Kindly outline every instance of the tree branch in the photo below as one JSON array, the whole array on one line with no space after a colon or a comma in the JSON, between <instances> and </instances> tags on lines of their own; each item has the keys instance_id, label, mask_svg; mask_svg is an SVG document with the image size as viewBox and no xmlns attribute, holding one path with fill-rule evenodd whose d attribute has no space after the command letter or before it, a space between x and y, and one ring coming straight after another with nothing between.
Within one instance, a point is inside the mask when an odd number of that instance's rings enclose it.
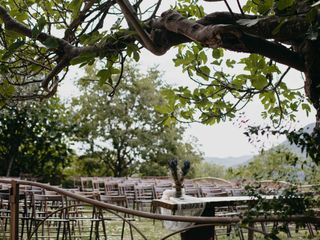
<instances>
[{"instance_id":1,"label":"tree branch","mask_svg":"<svg viewBox=\"0 0 320 240\"><path fill-rule=\"evenodd\" d=\"M79 15L71 22L68 28L68 29L65 30L65 34L64 39L68 41L73 39L70 39L74 32L80 24L84 21L86 13L87 13L94 4L97 1L95 0L89 0L85 5L82 11L80 11Z\"/></svg>"},{"instance_id":2,"label":"tree branch","mask_svg":"<svg viewBox=\"0 0 320 240\"><path fill-rule=\"evenodd\" d=\"M52 38L58 43L59 47L55 51L58 56L58 63L42 82L42 88L49 93L48 96L50 96L56 92L59 80L55 79L49 87L50 82L66 67L70 64L70 60L82 54L87 53L94 53L98 56L103 52L109 52L111 53L118 52L124 49L128 43L132 43L137 39L132 36L126 36L129 35L125 33L117 36L122 41L114 41L114 39L108 40L101 44L92 46L84 47L75 47L65 40L53 36L45 33L40 33L35 39L43 43L48 39ZM12 18L4 7L0 5L0 17L4 23L6 29L19 33L29 38L33 38L32 34L32 30L28 28L28 27Z\"/></svg>"},{"instance_id":3,"label":"tree branch","mask_svg":"<svg viewBox=\"0 0 320 240\"><path fill-rule=\"evenodd\" d=\"M119 4L126 19L129 25L130 27L130 25L134 28L142 42L143 47L144 46L150 51L156 55L163 55L166 51L166 49L164 49L160 46L157 46L155 43L145 31L142 27L139 21L136 16L135 12L130 4L127 0L116 0L118 4Z\"/></svg>"},{"instance_id":4,"label":"tree branch","mask_svg":"<svg viewBox=\"0 0 320 240\"><path fill-rule=\"evenodd\" d=\"M205 46L212 48L217 48L221 47L229 50L238 52L255 53L265 56L279 63L281 63L301 71L305 71L304 61L301 55L283 46L245 32L239 27L237 25L229 24L224 25L224 24L211 25L205 26L196 22L193 22L183 17L176 11L169 10L169 11L163 13L161 17L155 22L153 26L159 29L165 28L167 30L161 34L165 34L165 39L172 39L168 36L172 32L184 36L184 38L179 38L180 43L185 42L195 41L199 42ZM173 43L167 42L161 44L169 44L165 47L170 48Z\"/></svg>"},{"instance_id":5,"label":"tree branch","mask_svg":"<svg viewBox=\"0 0 320 240\"><path fill-rule=\"evenodd\" d=\"M272 39L283 42L301 41L304 37L309 27L309 23L305 19L304 15L293 16L285 20L277 15L258 18L257 16L249 15L236 14L232 15L228 12L214 12L195 22L205 26L221 24L230 24L237 25L243 31L247 33L252 34L259 37L267 39ZM252 25L250 24L239 24L238 20L255 20ZM282 27L278 31L274 31L281 23Z\"/></svg>"},{"instance_id":6,"label":"tree branch","mask_svg":"<svg viewBox=\"0 0 320 240\"><path fill-rule=\"evenodd\" d=\"M4 23L5 25L5 29L7 29L21 34L27 37L32 38L33 38L32 34L32 30L27 27L23 24L19 22L18 22L10 16L6 9L1 5L0 6L0 17ZM62 39L58 38L55 37L45 33L40 33L37 37L36 39L40 41L41 43L45 42L48 38L53 38L58 42L60 46L71 46L68 42Z\"/></svg>"}]
</instances>

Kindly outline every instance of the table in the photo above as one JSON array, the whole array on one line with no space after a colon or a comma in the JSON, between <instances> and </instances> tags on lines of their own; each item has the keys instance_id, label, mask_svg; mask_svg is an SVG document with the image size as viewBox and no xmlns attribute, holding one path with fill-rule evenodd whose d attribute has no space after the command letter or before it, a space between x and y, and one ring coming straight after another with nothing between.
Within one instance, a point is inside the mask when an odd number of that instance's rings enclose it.
<instances>
[{"instance_id":1,"label":"table","mask_svg":"<svg viewBox=\"0 0 320 240\"><path fill-rule=\"evenodd\" d=\"M175 201L160 199L154 199L152 203L154 213L157 208L161 207L171 210L173 215L175 215L177 210L184 209L190 209L196 207L205 203L205 207L203 212L201 216L207 216L205 217L215 216L216 208L217 207L236 206L248 204L252 203L258 200L256 197L250 196L236 196L214 197L207 197L199 198L188 196L184 199L170 198ZM210 240L215 238L215 231L214 227L207 227L191 229L181 233L181 239L184 240L194 239L201 240ZM268 200L276 199L278 197L275 195L263 195L262 198Z\"/></svg>"}]
</instances>

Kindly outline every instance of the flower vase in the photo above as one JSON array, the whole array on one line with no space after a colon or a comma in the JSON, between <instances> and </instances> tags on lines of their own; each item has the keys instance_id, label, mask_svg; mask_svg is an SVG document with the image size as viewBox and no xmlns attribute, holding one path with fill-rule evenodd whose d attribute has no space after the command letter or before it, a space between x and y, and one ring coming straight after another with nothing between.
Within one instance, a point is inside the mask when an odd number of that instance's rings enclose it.
<instances>
[{"instance_id":1,"label":"flower vase","mask_svg":"<svg viewBox=\"0 0 320 240\"><path fill-rule=\"evenodd\" d=\"M175 192L175 198L182 198L183 196L184 194L185 196L185 192L183 188L183 185L176 185L174 186Z\"/></svg>"}]
</instances>

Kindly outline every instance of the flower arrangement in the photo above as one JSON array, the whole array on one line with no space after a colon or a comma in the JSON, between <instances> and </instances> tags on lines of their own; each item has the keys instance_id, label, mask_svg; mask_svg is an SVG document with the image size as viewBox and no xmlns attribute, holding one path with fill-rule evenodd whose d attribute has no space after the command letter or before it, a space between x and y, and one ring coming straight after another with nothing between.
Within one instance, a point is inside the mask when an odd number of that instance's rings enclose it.
<instances>
[{"instance_id":1,"label":"flower arrangement","mask_svg":"<svg viewBox=\"0 0 320 240\"><path fill-rule=\"evenodd\" d=\"M176 193L175 197L179 199L182 195L183 182L185 177L189 171L190 169L190 161L186 160L184 161L183 166L180 170L178 167L178 161L175 159L171 160L169 160L168 164L174 181Z\"/></svg>"}]
</instances>

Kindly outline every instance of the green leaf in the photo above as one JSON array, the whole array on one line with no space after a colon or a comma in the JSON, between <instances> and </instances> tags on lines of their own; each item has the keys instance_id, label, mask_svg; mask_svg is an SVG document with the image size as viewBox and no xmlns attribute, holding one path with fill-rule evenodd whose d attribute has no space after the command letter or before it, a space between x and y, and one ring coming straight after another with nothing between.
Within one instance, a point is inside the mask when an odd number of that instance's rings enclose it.
<instances>
[{"instance_id":1,"label":"green leaf","mask_svg":"<svg viewBox=\"0 0 320 240\"><path fill-rule=\"evenodd\" d=\"M133 57L132 56L134 52L138 52L139 50L138 46L134 44L128 44L127 47L127 53L129 57Z\"/></svg>"},{"instance_id":2,"label":"green leaf","mask_svg":"<svg viewBox=\"0 0 320 240\"><path fill-rule=\"evenodd\" d=\"M17 39L16 41L9 46L7 51L3 54L2 59L4 60L8 58L13 55L15 51L25 44L25 41L20 39Z\"/></svg>"},{"instance_id":3,"label":"green leaf","mask_svg":"<svg viewBox=\"0 0 320 240\"><path fill-rule=\"evenodd\" d=\"M83 0L71 0L73 1L69 4L69 8L72 12L72 17L75 18L78 16L83 2Z\"/></svg>"},{"instance_id":4,"label":"green leaf","mask_svg":"<svg viewBox=\"0 0 320 240\"><path fill-rule=\"evenodd\" d=\"M52 37L48 37L43 43L47 48L52 49L58 48L59 46L58 40Z\"/></svg>"},{"instance_id":5,"label":"green leaf","mask_svg":"<svg viewBox=\"0 0 320 240\"><path fill-rule=\"evenodd\" d=\"M202 61L203 64L206 64L207 62L207 56L205 52L203 51L201 51L198 56L198 59Z\"/></svg>"},{"instance_id":6,"label":"green leaf","mask_svg":"<svg viewBox=\"0 0 320 240\"><path fill-rule=\"evenodd\" d=\"M174 107L176 99L176 95L174 91L175 90L169 89L165 88L167 89L162 89L161 92L162 96L164 96L164 97L168 102L169 106L173 109L174 109Z\"/></svg>"},{"instance_id":7,"label":"green leaf","mask_svg":"<svg viewBox=\"0 0 320 240\"><path fill-rule=\"evenodd\" d=\"M277 9L281 11L294 5L295 1L296 0L278 0L277 5Z\"/></svg>"},{"instance_id":8,"label":"green leaf","mask_svg":"<svg viewBox=\"0 0 320 240\"><path fill-rule=\"evenodd\" d=\"M133 58L137 63L140 59L140 53L139 55L138 51L134 51L133 54Z\"/></svg>"},{"instance_id":9,"label":"green leaf","mask_svg":"<svg viewBox=\"0 0 320 240\"><path fill-rule=\"evenodd\" d=\"M276 28L272 31L272 34L275 35L280 31L282 26L286 23L287 19L281 19L280 23L278 24Z\"/></svg>"},{"instance_id":10,"label":"green leaf","mask_svg":"<svg viewBox=\"0 0 320 240\"><path fill-rule=\"evenodd\" d=\"M122 71L118 68L116 68L112 67L111 70L111 74L120 74L121 72Z\"/></svg>"},{"instance_id":11,"label":"green leaf","mask_svg":"<svg viewBox=\"0 0 320 240\"><path fill-rule=\"evenodd\" d=\"M197 75L202 77L204 80L208 80L210 75L210 68L207 66L201 66L199 70L200 70Z\"/></svg>"},{"instance_id":12,"label":"green leaf","mask_svg":"<svg viewBox=\"0 0 320 240\"><path fill-rule=\"evenodd\" d=\"M223 57L224 53L223 54L223 49L219 48L215 49L213 49L212 53L212 57L216 59L218 59L222 57Z\"/></svg>"},{"instance_id":13,"label":"green leaf","mask_svg":"<svg viewBox=\"0 0 320 240\"><path fill-rule=\"evenodd\" d=\"M170 116L169 116L163 121L163 125L166 126L171 126L175 124L176 123L176 119Z\"/></svg>"},{"instance_id":14,"label":"green leaf","mask_svg":"<svg viewBox=\"0 0 320 240\"><path fill-rule=\"evenodd\" d=\"M45 17L43 16L41 16L37 21L37 23L33 29L32 30L32 38L36 39L38 36L42 31L47 22L46 21Z\"/></svg>"},{"instance_id":15,"label":"green leaf","mask_svg":"<svg viewBox=\"0 0 320 240\"><path fill-rule=\"evenodd\" d=\"M267 86L268 85L268 81L264 76L260 75L257 75L253 77L251 81L253 87L259 90L261 90Z\"/></svg>"},{"instance_id":16,"label":"green leaf","mask_svg":"<svg viewBox=\"0 0 320 240\"><path fill-rule=\"evenodd\" d=\"M12 85L6 80L5 79L1 85L0 83L0 95L1 97L7 99L5 98L10 98L15 92L15 87Z\"/></svg>"},{"instance_id":17,"label":"green leaf","mask_svg":"<svg viewBox=\"0 0 320 240\"><path fill-rule=\"evenodd\" d=\"M231 59L227 59L226 64L229 68L232 68L236 62L236 61Z\"/></svg>"},{"instance_id":18,"label":"green leaf","mask_svg":"<svg viewBox=\"0 0 320 240\"><path fill-rule=\"evenodd\" d=\"M111 71L108 69L103 69L99 71L98 70L97 77L100 78L99 82L101 85L105 83L107 79L109 79L111 76Z\"/></svg>"},{"instance_id":19,"label":"green leaf","mask_svg":"<svg viewBox=\"0 0 320 240\"><path fill-rule=\"evenodd\" d=\"M156 106L154 107L155 111L157 111L159 113L164 114L168 114L172 112L172 108L171 110L170 106L166 105L158 105L160 106Z\"/></svg>"},{"instance_id":20,"label":"green leaf","mask_svg":"<svg viewBox=\"0 0 320 240\"><path fill-rule=\"evenodd\" d=\"M85 53L83 54L82 54L77 57L72 59L70 62L71 65L76 65L81 63L88 62L95 58L96 56L96 54L94 53Z\"/></svg>"},{"instance_id":21,"label":"green leaf","mask_svg":"<svg viewBox=\"0 0 320 240\"><path fill-rule=\"evenodd\" d=\"M306 103L302 103L301 106L303 111L304 109L305 113L306 111L307 117L311 111L310 105Z\"/></svg>"},{"instance_id":22,"label":"green leaf","mask_svg":"<svg viewBox=\"0 0 320 240\"><path fill-rule=\"evenodd\" d=\"M257 7L258 12L263 15L267 15L265 14L269 13L272 8L274 4L274 0L260 0L259 5Z\"/></svg>"}]
</instances>

